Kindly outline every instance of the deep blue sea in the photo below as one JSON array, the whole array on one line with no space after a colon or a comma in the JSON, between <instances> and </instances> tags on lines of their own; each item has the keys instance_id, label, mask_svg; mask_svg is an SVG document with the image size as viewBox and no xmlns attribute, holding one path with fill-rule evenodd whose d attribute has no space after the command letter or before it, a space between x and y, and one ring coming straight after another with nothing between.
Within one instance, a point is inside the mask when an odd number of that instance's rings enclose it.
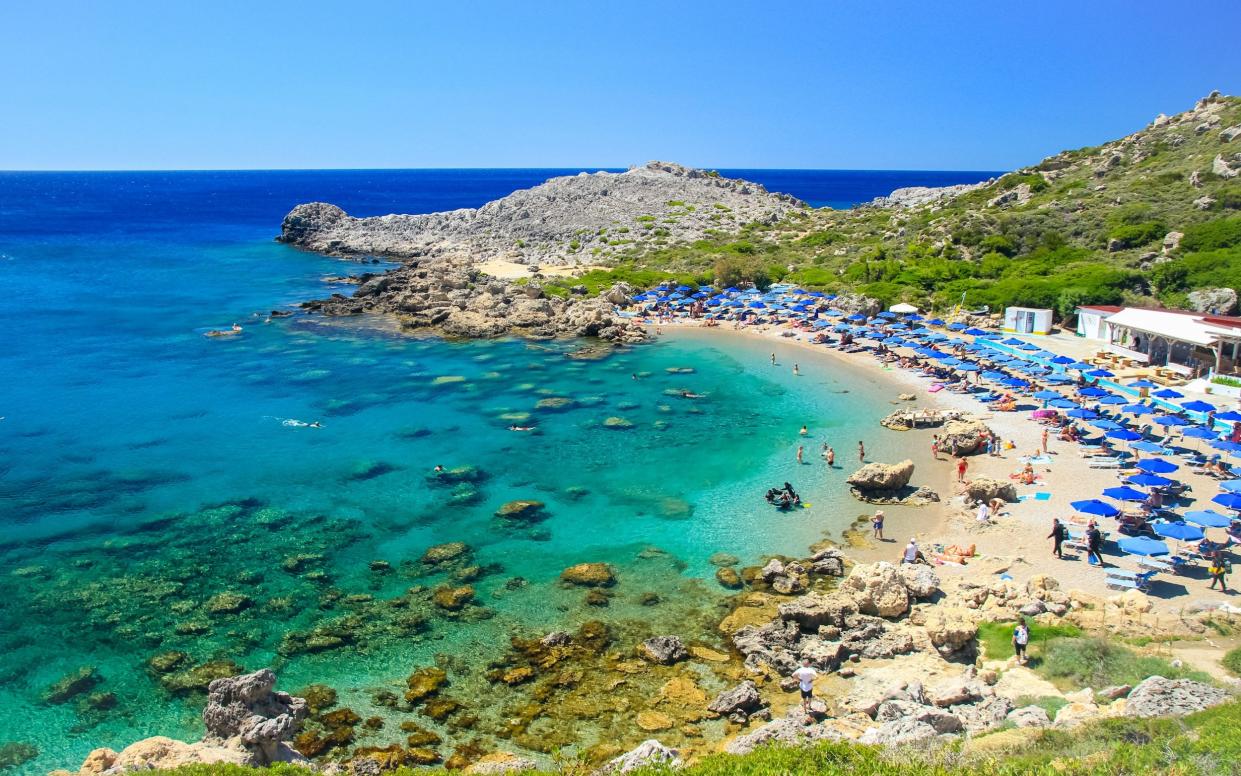
<instances>
[{"instance_id":1,"label":"deep blue sea","mask_svg":"<svg viewBox=\"0 0 1241 776\"><path fill-rule=\"evenodd\" d=\"M512 691L487 679L483 670L516 633L536 634L598 618L613 626L618 650L654 632L671 632L723 649L713 629L726 593L714 582L711 555L725 551L750 564L766 553L801 553L810 542L840 532L859 511L846 495L843 470L827 471L816 454L829 441L845 460L864 436L875 459L899 454L899 443L876 433L875 421L890 409L869 375L805 363L798 378L788 367L800 354L780 348L780 368L769 365L770 343L685 332L596 362L568 358L580 343L447 342L401 335L385 320L265 319L267 312L348 288L324 282L350 266L272 242L284 214L300 201L329 200L356 216L474 207L567 170L446 170L115 173L0 173L0 652L0 742L23 774L76 766L90 749L159 734L190 739L200 735L201 686L216 672L274 666L287 690L325 682L359 715L383 719L380 730L358 727L352 747L404 740L397 723L413 719L456 742L469 714L469 737L485 748L569 747L645 738L632 719L650 689L634 678L632 704L567 720L548 712L518 734L505 727ZM907 185L940 185L984 179L987 173L724 170L820 205L847 206ZM401 692L410 670L437 662L449 670L451 693L468 710L440 721L383 702L384 691ZM606 607L556 583L560 569L583 560L612 563L618 578ZM792 516L771 514L760 493L785 479L796 483L812 507ZM429 600L436 588L473 585L475 604L447 612ZM419 563L427 546L466 541L470 553L440 568ZM501 504L520 499L544 502L534 520L497 518ZM470 470L459 484L427 480L436 464ZM705 670L697 680L706 690L721 687L728 677ZM202 333L237 322L240 336L210 339ZM627 431L604 426L609 416L631 421ZM534 434L507 431L514 421L538 427ZM697 402L679 398L684 387L707 396ZM807 466L793 460L798 444L807 445Z\"/></svg>"}]
</instances>

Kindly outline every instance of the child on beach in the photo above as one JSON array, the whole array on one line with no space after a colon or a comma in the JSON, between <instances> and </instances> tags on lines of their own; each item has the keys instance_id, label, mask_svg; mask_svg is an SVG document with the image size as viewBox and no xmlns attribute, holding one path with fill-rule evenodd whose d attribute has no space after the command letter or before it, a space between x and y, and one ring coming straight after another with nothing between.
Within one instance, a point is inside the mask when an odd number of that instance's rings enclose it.
<instances>
[{"instance_id":1,"label":"child on beach","mask_svg":"<svg viewBox=\"0 0 1241 776\"><path fill-rule=\"evenodd\" d=\"M885 538L883 536L884 512L881 510L877 510L872 519L873 537L881 541Z\"/></svg>"},{"instance_id":2,"label":"child on beach","mask_svg":"<svg viewBox=\"0 0 1241 776\"><path fill-rule=\"evenodd\" d=\"M939 436L934 434L931 446L931 451L933 456L936 460L940 460L939 451Z\"/></svg>"}]
</instances>

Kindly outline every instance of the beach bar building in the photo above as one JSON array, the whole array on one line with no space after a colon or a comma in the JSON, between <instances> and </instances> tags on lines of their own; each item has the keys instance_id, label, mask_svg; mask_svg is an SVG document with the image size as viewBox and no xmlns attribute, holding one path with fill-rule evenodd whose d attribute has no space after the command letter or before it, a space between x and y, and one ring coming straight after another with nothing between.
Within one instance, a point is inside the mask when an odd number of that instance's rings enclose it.
<instances>
[{"instance_id":1,"label":"beach bar building","mask_svg":"<svg viewBox=\"0 0 1241 776\"><path fill-rule=\"evenodd\" d=\"M1046 335L1051 333L1053 311L1048 309L1017 307L1007 307L1005 311L1003 329L1005 333Z\"/></svg>"},{"instance_id":2,"label":"beach bar building","mask_svg":"<svg viewBox=\"0 0 1241 776\"><path fill-rule=\"evenodd\" d=\"M1122 308L1087 306L1078 308L1077 334L1102 343L1102 349L1144 365L1161 366L1184 377L1198 377L1210 374L1236 374L1241 355L1241 317L1209 315L1188 311L1126 307Z\"/></svg>"}]
</instances>

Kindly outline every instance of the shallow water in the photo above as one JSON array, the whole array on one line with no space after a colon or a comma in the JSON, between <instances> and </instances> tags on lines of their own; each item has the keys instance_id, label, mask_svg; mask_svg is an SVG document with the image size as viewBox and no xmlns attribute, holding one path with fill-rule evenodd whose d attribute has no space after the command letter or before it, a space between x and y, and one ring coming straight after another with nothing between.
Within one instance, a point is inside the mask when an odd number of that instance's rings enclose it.
<instances>
[{"instance_id":1,"label":"shallow water","mask_svg":"<svg viewBox=\"0 0 1241 776\"><path fill-rule=\"evenodd\" d=\"M281 213L300 198L337 200L354 212L417 209L401 193L351 180L271 187L245 173L238 179L2 177L0 265L8 303L0 311L0 502L0 708L0 741L33 743L41 754L16 770L30 773L77 764L93 746L121 747L142 735L198 736L202 694L176 684L192 665L227 659L249 670L273 664L286 690L326 682L364 717L409 715L374 703L375 689L400 690L409 671L441 658L460 700L494 699L470 735L494 744L506 696L483 677L485 665L506 650L510 633L534 635L596 619L613 624L621 652L643 636L666 632L720 646L711 626L725 609L708 557L727 551L749 564L770 553L798 554L823 535L837 535L861 509L846 496L843 470L826 471L818 447L829 440L847 468L862 437L876 459L899 455L898 441L876 435L876 420L891 409L870 376L815 364L792 376L790 351L772 368L769 343L688 331L595 361L573 358L583 343L451 342L402 336L386 320L291 318L265 323L261 314L331 290L320 278L358 268L271 243ZM586 606L583 591L557 585L560 570L581 560L613 563L619 579L608 607ZM470 564L477 605L448 614L429 603L430 591ZM637 735L629 709L576 722L580 743ZM417 562L427 547L452 540L470 544L473 560L437 574ZM65 702L46 702L47 687L85 665L102 680ZM811 507L789 515L772 513L762 491L787 480L795 484ZM545 520L518 526L494 516L500 505L517 498L543 501ZM478 467L481 481L454 489L427 481L434 465ZM186 652L171 681L147 666L152 655ZM220 592L247 596L238 611L211 611ZM240 336L210 339L201 332L237 321L245 328ZM383 744L404 738L391 724L357 742ZM307 649L306 638L331 636L343 642ZM727 675L700 676L703 686L723 686ZM506 430L513 422L538 427L531 434ZM798 444L806 445L806 466L793 459ZM608 428L607 418L623 418L631 428Z\"/></svg>"}]
</instances>

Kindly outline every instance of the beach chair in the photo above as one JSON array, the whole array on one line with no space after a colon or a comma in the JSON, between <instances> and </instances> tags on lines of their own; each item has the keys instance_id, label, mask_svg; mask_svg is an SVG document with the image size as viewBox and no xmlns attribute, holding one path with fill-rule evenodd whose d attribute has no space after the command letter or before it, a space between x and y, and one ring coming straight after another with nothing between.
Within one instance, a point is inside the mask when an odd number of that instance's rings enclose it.
<instances>
[{"instance_id":1,"label":"beach chair","mask_svg":"<svg viewBox=\"0 0 1241 776\"><path fill-rule=\"evenodd\" d=\"M1139 585L1135 580L1111 575L1110 570L1105 582L1107 587L1120 590L1139 590Z\"/></svg>"},{"instance_id":2,"label":"beach chair","mask_svg":"<svg viewBox=\"0 0 1241 776\"><path fill-rule=\"evenodd\" d=\"M1173 565L1161 560L1151 557L1140 557L1137 561L1137 565L1142 568L1152 572L1158 572L1173 573L1174 569Z\"/></svg>"},{"instance_id":3,"label":"beach chair","mask_svg":"<svg viewBox=\"0 0 1241 776\"><path fill-rule=\"evenodd\" d=\"M1123 462L1118 458L1113 458L1098 456L1086 456L1089 468L1096 469L1119 469Z\"/></svg>"}]
</instances>

